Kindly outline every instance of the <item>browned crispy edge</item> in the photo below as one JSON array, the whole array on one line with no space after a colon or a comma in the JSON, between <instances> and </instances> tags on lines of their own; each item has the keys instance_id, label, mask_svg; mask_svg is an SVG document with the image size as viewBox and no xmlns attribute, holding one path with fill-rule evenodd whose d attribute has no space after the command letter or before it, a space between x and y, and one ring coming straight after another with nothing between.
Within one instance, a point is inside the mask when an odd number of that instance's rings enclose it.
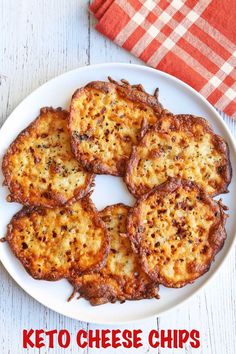
<instances>
[{"instance_id":1,"label":"browned crispy edge","mask_svg":"<svg viewBox=\"0 0 236 354\"><path fill-rule=\"evenodd\" d=\"M18 212L13 216L10 222L7 226L7 232L5 238L9 245L13 253L16 257L22 264L28 273L35 279L52 281L59 280L63 278L70 278L79 274L88 274L94 271L98 271L105 265L106 261L109 251L110 246L110 242L106 227L104 223L99 216L99 214L89 195L87 195L80 200L80 201L84 209L92 215L94 224L99 226L103 228L104 232L104 240L103 245L99 253L104 255L103 259L99 262L84 271L78 268L78 269L72 268L68 273L70 274L65 274L61 272L54 273L50 275L40 277L32 271L30 265L25 257L19 255L18 250L14 243L13 237L13 233L14 225L15 221L25 216L29 217L35 212L42 215L46 213L47 208L39 207L27 207L25 206ZM65 209L69 209L69 206L65 206Z\"/></svg>"},{"instance_id":2,"label":"browned crispy edge","mask_svg":"<svg viewBox=\"0 0 236 354\"><path fill-rule=\"evenodd\" d=\"M227 236L225 228L225 223L227 216L224 212L227 208L219 201L215 201L211 198L194 182L187 180L169 177L167 181L156 187L146 194L140 197L133 208L129 212L127 224L127 231L132 243L134 251L140 254L142 261L143 268L150 277L152 279L167 287L182 287L189 283L193 283L195 279L188 281L175 283L166 280L164 277L160 276L157 269L153 271L149 271L146 258L147 250L145 250L141 247L142 227L140 229L140 210L142 203L146 201L151 196L155 194L164 198L168 194L173 192L178 188L182 186L183 188L195 186L199 193L199 197L204 203L209 205L215 212L216 220L209 230L209 242L212 249L212 257L209 263L199 269L200 276L207 272L210 268L211 263L214 259L215 255L222 249Z\"/></svg>"},{"instance_id":3,"label":"browned crispy edge","mask_svg":"<svg viewBox=\"0 0 236 354\"><path fill-rule=\"evenodd\" d=\"M74 288L72 294L68 300L69 302L75 293L79 292L79 298L82 297L89 301L91 305L95 306L100 305L107 303L114 303L118 301L122 303L129 300L138 300L151 299L156 298L154 299L159 299L160 297L158 293L159 289L159 285L150 279L150 283L145 285L145 292L140 290L142 290L142 284L136 289L135 296L129 296L125 295L123 296L119 296L114 292L112 287L111 287L106 283L106 279L104 277L104 283L98 287L94 286L92 282L88 285L79 287L79 290L73 283L71 283ZM116 279L118 281L120 280Z\"/></svg>"},{"instance_id":4,"label":"browned crispy edge","mask_svg":"<svg viewBox=\"0 0 236 354\"><path fill-rule=\"evenodd\" d=\"M182 114L176 115L168 114L168 116L171 116L173 120L173 125L170 130L176 131L180 130L185 131L191 131L193 127L196 123L201 124L204 128L204 132L211 134L213 143L215 148L219 153L225 157L227 164L226 168L221 172L222 182L221 188L218 188L212 196L215 196L219 194L228 192L228 185L230 184L232 177L232 168L230 160L230 154L228 145L226 141L220 136L215 134L212 128L207 120L201 117L193 116L195 115ZM160 117L155 127L149 130L144 129L142 134L142 138L137 146L133 146L131 156L127 164L124 180L130 193L134 195L137 198L149 191L149 188L144 187L140 188L141 192L137 189L133 183L131 177L133 168L138 162L139 158L137 150L139 146L144 147L146 143L146 139L153 131L160 132L162 131L161 126L162 117Z\"/></svg>"},{"instance_id":5,"label":"browned crispy edge","mask_svg":"<svg viewBox=\"0 0 236 354\"><path fill-rule=\"evenodd\" d=\"M109 76L108 78L110 82L96 81L90 82L84 87L77 89L74 93L71 100L70 108L69 125L69 129L71 136L71 143L73 152L76 157L87 171L97 174L107 174L117 176L123 176L125 172L126 164L128 159L122 159L122 161L118 162L116 167L116 171L110 169L104 166L97 160L89 162L85 154L78 149L78 145L73 137L73 132L71 127L72 113L73 113L72 104L73 100L79 97L83 93L85 92L86 88L91 88L102 91L107 94L113 91L113 90L117 90L121 97L128 100L141 104L146 105L152 108L158 116L164 111L162 106L158 100L158 90L155 91L154 95L148 94L144 89L141 84L135 85L130 85L125 79L121 80L121 84L111 79ZM145 122L142 123L146 126Z\"/></svg>"},{"instance_id":6,"label":"browned crispy edge","mask_svg":"<svg viewBox=\"0 0 236 354\"><path fill-rule=\"evenodd\" d=\"M68 301L73 297L76 292L79 292L80 296L84 298L89 301L91 305L95 306L103 304L110 302L110 303L114 303L117 301L124 302L127 300L137 300L155 298L159 299L159 295L158 293L159 287L157 282L153 282L150 278L150 284L145 284L145 292L140 290L142 289L142 285L140 282L140 287L136 291L136 297L118 296L113 290L113 288L106 284L106 278L104 278L104 283L100 284L99 288L93 285L92 283L88 285L83 286L83 284L78 286L74 277L69 280L73 287L73 292L71 296ZM100 216L109 211L112 213L112 210L118 207L123 207L128 211L132 208L122 203L116 203L118 204L109 205L99 212ZM128 235L124 233L124 237L128 237ZM119 278L115 279L119 282Z\"/></svg>"},{"instance_id":7,"label":"browned crispy edge","mask_svg":"<svg viewBox=\"0 0 236 354\"><path fill-rule=\"evenodd\" d=\"M64 112L69 118L69 112L59 107L55 109L52 107L44 107L40 109L40 113L38 117L32 122L20 133L18 135L8 148L3 158L2 165L2 171L5 179L3 184L8 186L10 193L11 194L7 197L7 201L12 202L18 202L24 205L29 206L42 206L50 208L63 205L72 203L86 195L89 191L94 185L94 175L89 173L86 177L86 188L81 187L77 188L73 197L68 200L64 199L60 194L56 193L52 194L52 198L49 203L42 203L39 199L39 203L32 203L30 198L24 198L21 193L15 194L15 189L11 182L11 174L8 169L9 158L14 152L15 147L18 139L24 139L29 134L30 130L34 128L37 124L42 114L46 114L48 112Z\"/></svg>"},{"instance_id":8,"label":"browned crispy edge","mask_svg":"<svg viewBox=\"0 0 236 354\"><path fill-rule=\"evenodd\" d=\"M103 209L99 211L99 215L103 215L101 214L106 213L111 210L112 212L112 210L117 208L118 207L122 207L126 209L128 210L126 211L129 211L131 207L127 205L126 205L123 203L117 203L115 204L109 205L107 206Z\"/></svg>"}]
</instances>

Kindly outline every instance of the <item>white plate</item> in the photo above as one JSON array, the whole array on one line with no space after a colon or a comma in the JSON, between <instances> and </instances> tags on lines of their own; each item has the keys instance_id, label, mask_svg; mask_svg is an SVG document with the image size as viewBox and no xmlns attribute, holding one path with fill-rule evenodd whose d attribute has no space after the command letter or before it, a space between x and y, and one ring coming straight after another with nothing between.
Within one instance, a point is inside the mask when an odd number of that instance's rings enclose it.
<instances>
[{"instance_id":1,"label":"white plate","mask_svg":"<svg viewBox=\"0 0 236 354\"><path fill-rule=\"evenodd\" d=\"M106 80L108 74L117 80L124 78L133 83L141 83L149 93L153 93L156 87L160 87L160 100L164 106L174 113L189 113L205 117L213 126L216 132L223 136L228 143L230 148L233 171L236 165L236 153L234 142L224 122L211 105L194 90L187 85L173 77L162 72L143 66L128 64L113 63L109 64L96 65L77 69L64 74L50 81L39 88L30 95L14 110L0 130L0 160L7 148L20 131L24 128L38 115L40 107L46 106L63 107L68 107L71 95L79 87L93 80ZM90 306L88 302L82 299L69 302L66 301L72 290L66 280L54 282L38 281L31 278L10 251L6 243L0 244L0 259L7 270L14 279L27 293L46 306L69 317L89 322L104 324L116 324L144 319L155 315L159 315L175 307L196 293L218 270L233 244L236 228L236 204L235 200L236 190L236 179L233 178L229 188L230 193L223 195L223 201L230 209L226 227L228 236L223 249L218 255L209 272L192 284L180 289L170 289L161 287L160 292L161 297L160 301L154 300L128 301L123 304L107 304L96 307ZM92 198L99 210L108 205L121 202L131 205L134 201L120 178L109 176L97 176L96 185ZM20 205L15 203L7 203L5 199L8 193L7 188L0 186L0 235L5 235L6 226L15 212L20 209ZM2 185L3 177L1 173L0 184Z\"/></svg>"}]
</instances>

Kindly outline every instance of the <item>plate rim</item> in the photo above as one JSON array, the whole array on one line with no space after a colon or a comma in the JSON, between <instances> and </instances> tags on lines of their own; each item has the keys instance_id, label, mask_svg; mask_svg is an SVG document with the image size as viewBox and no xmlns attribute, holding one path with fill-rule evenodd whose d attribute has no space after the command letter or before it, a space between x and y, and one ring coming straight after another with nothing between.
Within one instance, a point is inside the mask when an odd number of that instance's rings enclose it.
<instances>
[{"instance_id":1,"label":"plate rim","mask_svg":"<svg viewBox=\"0 0 236 354\"><path fill-rule=\"evenodd\" d=\"M52 83L56 80L74 72L90 70L89 69L103 68L107 66L114 67L132 68L138 70L153 72L182 86L195 95L204 103L216 119L220 121L229 137L232 148L232 152L236 158L236 144L230 131L229 128L223 119L214 107L214 106L209 103L206 98L202 96L199 92L186 83L172 75L154 68L140 64L136 64L119 62L105 62L103 63L81 66L65 72L52 78L36 88L30 94L23 98L21 102L16 106L1 126L0 131L8 125L17 110L20 109L26 99L30 99L38 90L43 88ZM0 251L0 261L8 273L21 289L38 302L47 308L57 313L78 321L83 321L94 324L105 325L119 325L135 323L153 318L158 317L182 306L194 296L198 294L209 282L213 280L223 267L234 247L236 243L236 230L235 228L233 238L224 257L216 267L212 273L208 275L208 276L200 286L185 298L169 308L165 310L159 311L155 314L143 316L136 319L112 321L110 320L90 320L88 321L84 318L80 319L76 316L68 315L64 309L56 309L51 306L51 304L47 304L42 300L37 299L28 289L17 280L15 278L2 260L2 256Z\"/></svg>"}]
</instances>

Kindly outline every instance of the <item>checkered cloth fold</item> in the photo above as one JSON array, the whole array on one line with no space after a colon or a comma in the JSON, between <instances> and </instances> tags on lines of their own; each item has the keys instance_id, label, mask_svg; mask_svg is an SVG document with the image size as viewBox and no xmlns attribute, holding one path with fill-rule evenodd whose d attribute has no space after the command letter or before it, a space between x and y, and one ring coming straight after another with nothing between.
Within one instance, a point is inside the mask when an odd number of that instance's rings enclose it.
<instances>
[{"instance_id":1,"label":"checkered cloth fold","mask_svg":"<svg viewBox=\"0 0 236 354\"><path fill-rule=\"evenodd\" d=\"M236 27L235 23L236 15L236 0L175 0L171 1L161 0L96 0L90 5L90 9L98 20L95 28L120 46L124 48L145 62L146 64L175 76L192 86L206 98L216 107L236 119Z\"/></svg>"}]
</instances>

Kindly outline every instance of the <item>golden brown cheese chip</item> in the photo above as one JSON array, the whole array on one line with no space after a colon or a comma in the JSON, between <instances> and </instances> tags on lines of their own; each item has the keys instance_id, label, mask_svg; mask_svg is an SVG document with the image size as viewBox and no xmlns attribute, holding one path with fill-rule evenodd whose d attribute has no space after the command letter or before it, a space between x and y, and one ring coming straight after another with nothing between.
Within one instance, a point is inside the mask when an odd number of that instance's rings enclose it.
<instances>
[{"instance_id":1,"label":"golden brown cheese chip","mask_svg":"<svg viewBox=\"0 0 236 354\"><path fill-rule=\"evenodd\" d=\"M140 255L142 261L143 267L151 279L159 282L169 287L180 287L192 282L208 270L213 259L217 252L222 248L226 235L224 227L225 219L225 215L223 211L223 206L212 199L201 189L193 182L171 178L167 181L140 198L129 215L127 229L134 247Z\"/></svg>"},{"instance_id":2,"label":"golden brown cheese chip","mask_svg":"<svg viewBox=\"0 0 236 354\"><path fill-rule=\"evenodd\" d=\"M99 213L107 227L111 240L110 252L107 259L106 265L99 272L81 276L71 280L76 290L80 291L80 296L85 297L93 305L103 304L107 302L111 302L120 301L158 297L158 285L153 283L140 267L138 257L132 250L130 241L125 234L126 230L126 221L129 208L122 204L117 204L106 208Z\"/></svg>"},{"instance_id":3,"label":"golden brown cheese chip","mask_svg":"<svg viewBox=\"0 0 236 354\"><path fill-rule=\"evenodd\" d=\"M68 112L61 109L45 108L41 108L39 117L22 132L18 136L8 149L3 160L3 173L5 177L5 184L9 187L10 193L7 201L14 201L19 202L25 205L52 207L62 205L82 197L87 193L93 181L93 175L84 171L82 167L74 157L71 150L70 139L67 126L68 122Z\"/></svg>"},{"instance_id":4,"label":"golden brown cheese chip","mask_svg":"<svg viewBox=\"0 0 236 354\"><path fill-rule=\"evenodd\" d=\"M89 83L84 87L77 90L74 94L71 103L69 128L71 133L73 153L88 171L99 174L109 174L119 176L124 175L126 163L130 156L133 144L137 144L142 126L153 125L156 121L162 109L156 95L153 96L146 93L140 85L131 86L124 79L120 85L112 80L112 82L102 82L98 81Z\"/></svg>"},{"instance_id":5,"label":"golden brown cheese chip","mask_svg":"<svg viewBox=\"0 0 236 354\"><path fill-rule=\"evenodd\" d=\"M8 227L6 239L15 255L21 262L28 272L36 279L55 280L72 276L72 274L82 274L94 270L99 270L106 260L109 246L109 240L105 226L88 196L87 196L66 207L57 207L53 209L34 207L25 207L13 217Z\"/></svg>"},{"instance_id":6,"label":"golden brown cheese chip","mask_svg":"<svg viewBox=\"0 0 236 354\"><path fill-rule=\"evenodd\" d=\"M220 137L215 134L205 119L188 115L179 115L175 116L168 114L159 119L155 129L149 129L137 146L134 147L126 172L125 181L131 193L138 197L147 192L154 187L166 181L168 177L174 177L188 179L196 182L209 194L213 196L227 191L227 187L231 180L231 167L228 147L225 141Z\"/></svg>"}]
</instances>

